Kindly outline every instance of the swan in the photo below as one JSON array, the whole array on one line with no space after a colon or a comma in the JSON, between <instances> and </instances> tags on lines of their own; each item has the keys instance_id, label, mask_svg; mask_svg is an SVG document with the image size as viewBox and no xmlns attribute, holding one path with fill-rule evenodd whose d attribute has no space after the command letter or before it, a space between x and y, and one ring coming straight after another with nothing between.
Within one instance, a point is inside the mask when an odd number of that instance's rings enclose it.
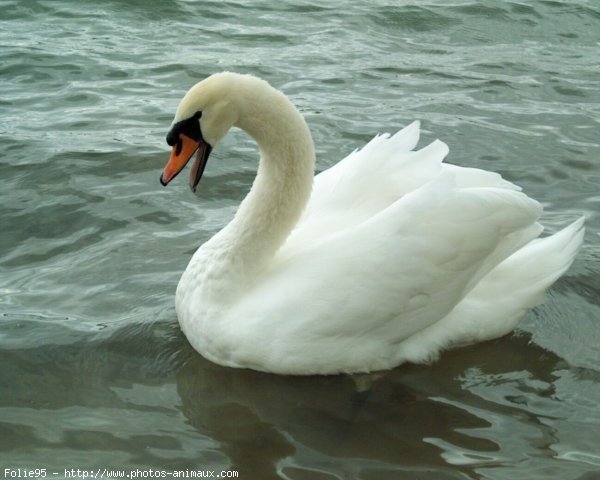
<instances>
[{"instance_id":1,"label":"swan","mask_svg":"<svg viewBox=\"0 0 600 480\"><path fill-rule=\"evenodd\" d=\"M256 178L230 223L196 250L176 287L175 304L180 327L193 347L207 359L221 365L289 375L356 373L388 370L405 362L424 363L434 361L444 349L493 339L511 332L527 311L541 301L545 290L568 269L583 241L584 217L553 235L539 239L541 205L496 173L442 163L449 150L439 139L417 151L420 124L416 121L392 136L381 134L330 168L314 177L315 151L310 131L302 115L284 94L255 76L225 72L212 75L192 87L180 102L166 140L173 149L159 181L167 186L196 153L190 172L189 186L195 191L212 150L232 127L240 128L256 140L261 154Z\"/></svg>"}]
</instances>

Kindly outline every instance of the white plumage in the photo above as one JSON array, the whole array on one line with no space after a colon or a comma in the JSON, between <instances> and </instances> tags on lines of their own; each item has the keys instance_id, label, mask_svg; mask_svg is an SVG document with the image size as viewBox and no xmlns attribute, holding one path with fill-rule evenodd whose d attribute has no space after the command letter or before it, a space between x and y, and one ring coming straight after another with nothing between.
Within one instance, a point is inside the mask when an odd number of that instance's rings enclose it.
<instances>
[{"instance_id":1,"label":"white plumage","mask_svg":"<svg viewBox=\"0 0 600 480\"><path fill-rule=\"evenodd\" d=\"M439 140L417 151L419 124L415 122L393 136L381 135L313 179L314 153L311 136L302 117L285 96L260 79L250 76L225 73L214 75L191 89L179 105L175 123L201 110L200 127L204 139L214 147L230 127L238 125L258 141L262 156L256 181L231 223L196 251L177 288L176 308L182 329L195 349L215 363L284 374L330 374L342 372L366 372L392 368L406 361L423 362L434 360L444 348L492 339L510 332L527 310L541 301L544 291L570 266L583 238L583 217L552 237L536 239L543 229L537 222L542 206L495 173L443 164L449 148Z\"/></svg>"}]
</instances>

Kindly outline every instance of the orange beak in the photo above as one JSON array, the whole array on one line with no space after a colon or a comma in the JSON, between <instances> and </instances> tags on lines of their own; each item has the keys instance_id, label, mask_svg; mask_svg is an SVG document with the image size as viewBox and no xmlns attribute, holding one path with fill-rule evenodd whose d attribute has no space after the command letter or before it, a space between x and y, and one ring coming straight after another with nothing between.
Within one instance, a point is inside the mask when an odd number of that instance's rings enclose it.
<instances>
[{"instance_id":1,"label":"orange beak","mask_svg":"<svg viewBox=\"0 0 600 480\"><path fill-rule=\"evenodd\" d=\"M177 174L181 172L193 155L199 148L201 142L196 141L182 133L180 133L178 142L174 145L169 159L164 169L160 179L162 185L166 186Z\"/></svg>"}]
</instances>

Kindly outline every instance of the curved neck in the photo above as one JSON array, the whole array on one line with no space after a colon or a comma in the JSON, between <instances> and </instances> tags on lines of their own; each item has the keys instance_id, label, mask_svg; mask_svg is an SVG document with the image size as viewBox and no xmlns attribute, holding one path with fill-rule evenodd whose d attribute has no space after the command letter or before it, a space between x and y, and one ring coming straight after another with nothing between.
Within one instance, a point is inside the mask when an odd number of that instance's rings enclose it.
<instances>
[{"instance_id":1,"label":"curved neck","mask_svg":"<svg viewBox=\"0 0 600 480\"><path fill-rule=\"evenodd\" d=\"M245 95L241 91L240 113L236 125L254 138L259 146L261 156L256 178L249 193L242 202L233 220L220 232L202 247L203 252L210 252L213 268L219 268L226 277L239 276L242 281L250 275L255 275L268 265L273 256L286 239L298 220L310 196L314 172L315 156L312 138L303 117L283 94L264 83L258 91L255 87Z\"/></svg>"}]
</instances>

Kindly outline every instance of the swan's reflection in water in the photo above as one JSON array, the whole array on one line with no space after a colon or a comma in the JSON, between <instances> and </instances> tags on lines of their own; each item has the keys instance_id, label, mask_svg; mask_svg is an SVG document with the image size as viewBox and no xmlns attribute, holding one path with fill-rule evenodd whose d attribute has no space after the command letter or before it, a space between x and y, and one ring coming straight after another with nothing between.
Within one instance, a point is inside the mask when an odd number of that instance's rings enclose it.
<instances>
[{"instance_id":1,"label":"swan's reflection in water","mask_svg":"<svg viewBox=\"0 0 600 480\"><path fill-rule=\"evenodd\" d=\"M254 478L322 478L310 476L318 472L325 478L383 478L382 475L404 472L419 472L419 478L465 478L473 473L470 463L481 465L504 459L501 445L483 436L470 433L490 427L490 422L475 412L497 406L469 393L462 386L465 372L475 366L493 374L531 366L537 378L546 376L558 359L546 355L546 361L532 365L528 358L540 358L540 351L523 339L511 338L448 353L438 362L430 366L405 365L392 371L368 376L286 377L217 366L193 354L176 376L184 414L198 431L218 441L222 450L231 460L233 468ZM449 465L442 454L440 446L468 453L459 471ZM513 414L508 407L502 414Z\"/></svg>"},{"instance_id":2,"label":"swan's reflection in water","mask_svg":"<svg viewBox=\"0 0 600 480\"><path fill-rule=\"evenodd\" d=\"M363 376L287 377L221 367L202 358L191 349L173 321L150 324L130 324L107 335L84 335L67 344L59 344L69 332L51 326L42 345L18 348L17 335L11 347L1 350L0 397L0 448L3 460L34 467L44 462L48 468L89 467L176 469L238 470L240 479L355 479L416 478L427 479L504 478L513 470L516 479L524 470L539 472L538 479L554 468L572 478L596 468L592 430L574 428L582 418L591 418L599 406L594 391L600 380L595 372L570 367L557 357L528 342L530 338L514 336L444 354L439 361L429 366L406 365L389 372ZM17 332L22 340L30 327L38 332L43 326L21 321ZM11 321L6 321L0 329L9 338Z\"/></svg>"}]
</instances>

